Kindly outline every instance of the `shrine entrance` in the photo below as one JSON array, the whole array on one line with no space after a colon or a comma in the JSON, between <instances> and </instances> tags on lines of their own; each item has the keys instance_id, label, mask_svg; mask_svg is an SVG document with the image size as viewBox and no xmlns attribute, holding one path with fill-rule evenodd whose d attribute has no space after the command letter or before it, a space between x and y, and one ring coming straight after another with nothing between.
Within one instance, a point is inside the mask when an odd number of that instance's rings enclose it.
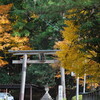
<instances>
[{"instance_id":1,"label":"shrine entrance","mask_svg":"<svg viewBox=\"0 0 100 100\"><path fill-rule=\"evenodd\" d=\"M38 63L38 64L49 63L54 63L58 61L54 59L50 60L46 59L46 56L49 55L54 55L56 51L59 51L57 50L19 50L13 51L15 50L9 50L10 53L13 53L13 55L22 55L23 57L23 59L17 60L13 60L12 63L17 64L22 64L22 71L21 84L20 93L19 100L24 100L25 87L26 75L27 64ZM34 60L28 59L28 55L38 55L39 60L38 58L38 60ZM33 98L29 99L32 100L32 99Z\"/></svg>"}]
</instances>

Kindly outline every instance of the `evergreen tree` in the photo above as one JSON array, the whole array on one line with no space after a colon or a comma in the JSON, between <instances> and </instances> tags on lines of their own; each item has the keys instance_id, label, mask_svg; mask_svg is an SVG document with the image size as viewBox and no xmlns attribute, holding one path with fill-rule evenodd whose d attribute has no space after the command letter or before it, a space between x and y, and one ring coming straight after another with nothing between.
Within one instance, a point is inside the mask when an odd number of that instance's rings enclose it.
<instances>
[{"instance_id":1,"label":"evergreen tree","mask_svg":"<svg viewBox=\"0 0 100 100\"><path fill-rule=\"evenodd\" d=\"M53 48L54 43L55 39L57 42L58 37L60 38L58 34L56 36L55 34L56 32L59 33L58 29L54 28L53 29L53 25L48 25L47 22L46 22L39 17L39 15L34 14L33 8L34 7L29 5L32 4L32 0L28 2L20 0L15 2L13 0L11 1L12 0L7 0L7 2L3 1L2 2L3 4L12 3L13 3L13 7L10 13L11 17L10 16L10 20L12 23L12 28L13 26L12 34L10 35L14 36L18 36L22 37L25 36L29 37L30 41L30 44L32 48L37 49L49 49ZM50 84L55 84L53 77L54 79L54 72L52 68L50 66L46 65L45 64L45 69L43 64L40 66L44 68L44 70L42 70L43 73L47 75L48 74L49 74L51 81L50 79ZM42 85L46 84L46 82L48 78L45 78L45 77L40 80L40 82L38 82L39 75L39 73L34 74L37 76L34 80L35 81L31 80L33 81L29 80L32 82L36 82L32 84L36 84L38 83L38 85L42 84ZM13 76L18 78L16 79L12 78L12 82L20 83L20 79L18 77L19 75L20 77L19 72L21 71L21 67L20 69L16 64L15 67L12 69L16 68L17 72L16 70L16 74L17 75ZM51 74L47 73L47 71L43 71L46 69L48 68L48 71L50 70L52 72ZM40 70L37 66L35 70L38 72L41 72L41 69ZM30 66L29 69L31 69ZM32 71L31 73L34 71L30 70ZM45 42L46 40L46 44ZM34 66L33 64L32 66Z\"/></svg>"}]
</instances>

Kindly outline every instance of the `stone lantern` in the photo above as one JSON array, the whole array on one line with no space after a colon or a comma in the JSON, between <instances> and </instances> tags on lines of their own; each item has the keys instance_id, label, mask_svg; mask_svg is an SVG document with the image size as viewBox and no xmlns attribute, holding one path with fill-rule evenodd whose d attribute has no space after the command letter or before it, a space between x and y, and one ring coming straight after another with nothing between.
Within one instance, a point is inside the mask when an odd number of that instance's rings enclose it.
<instances>
[{"instance_id":1,"label":"stone lantern","mask_svg":"<svg viewBox=\"0 0 100 100\"><path fill-rule=\"evenodd\" d=\"M53 100L49 93L49 88L47 84L45 87L46 94L45 92L44 96L39 100Z\"/></svg>"}]
</instances>

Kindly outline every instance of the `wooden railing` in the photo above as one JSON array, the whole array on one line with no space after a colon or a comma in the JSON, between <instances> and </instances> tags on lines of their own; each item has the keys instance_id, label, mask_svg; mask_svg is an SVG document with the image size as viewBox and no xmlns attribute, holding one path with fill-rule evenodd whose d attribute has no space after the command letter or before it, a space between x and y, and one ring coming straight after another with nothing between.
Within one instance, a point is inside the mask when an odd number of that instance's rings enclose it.
<instances>
[{"instance_id":1,"label":"wooden railing","mask_svg":"<svg viewBox=\"0 0 100 100\"><path fill-rule=\"evenodd\" d=\"M91 92L87 92L81 95L84 95L82 96L82 100L100 100L100 89L98 90L96 90Z\"/></svg>"}]
</instances>

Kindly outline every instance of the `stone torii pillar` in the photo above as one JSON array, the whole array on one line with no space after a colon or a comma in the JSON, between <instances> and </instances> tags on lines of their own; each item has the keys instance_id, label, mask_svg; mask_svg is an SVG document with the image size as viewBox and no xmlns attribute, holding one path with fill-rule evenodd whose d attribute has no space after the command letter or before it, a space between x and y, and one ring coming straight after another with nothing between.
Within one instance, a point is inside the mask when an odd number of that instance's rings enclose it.
<instances>
[{"instance_id":1,"label":"stone torii pillar","mask_svg":"<svg viewBox=\"0 0 100 100\"><path fill-rule=\"evenodd\" d=\"M60 67L61 75L61 84L63 87L63 99L66 100L66 91L65 78L65 69L62 67Z\"/></svg>"}]
</instances>

